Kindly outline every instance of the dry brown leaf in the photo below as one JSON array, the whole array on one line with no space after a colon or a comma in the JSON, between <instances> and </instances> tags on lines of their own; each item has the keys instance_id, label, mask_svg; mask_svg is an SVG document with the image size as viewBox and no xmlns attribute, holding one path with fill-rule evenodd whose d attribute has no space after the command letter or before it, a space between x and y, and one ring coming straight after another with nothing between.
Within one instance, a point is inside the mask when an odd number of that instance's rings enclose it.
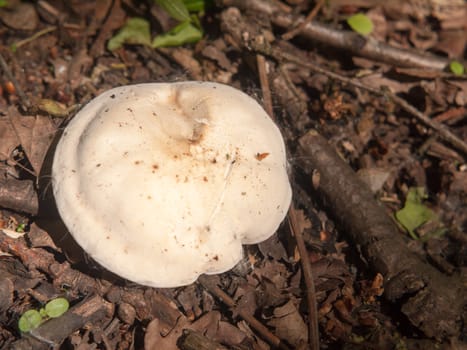
<instances>
[{"instance_id":1,"label":"dry brown leaf","mask_svg":"<svg viewBox=\"0 0 467 350\"><path fill-rule=\"evenodd\" d=\"M159 349L170 350L180 350L176 344L178 338L182 335L183 329L188 323L188 319L180 317L179 321L180 321L177 325L167 336L163 337L161 334L161 329L160 320L157 318L153 319L146 328L146 332L144 338L144 349L147 350Z\"/></svg>"},{"instance_id":2,"label":"dry brown leaf","mask_svg":"<svg viewBox=\"0 0 467 350\"><path fill-rule=\"evenodd\" d=\"M20 2L10 9L0 9L0 18L3 22L3 23L12 28L18 30L23 30L28 31L36 29L38 22L38 16L35 7L32 3Z\"/></svg>"},{"instance_id":3,"label":"dry brown leaf","mask_svg":"<svg viewBox=\"0 0 467 350\"><path fill-rule=\"evenodd\" d=\"M274 310L274 318L267 323L271 326L275 328L275 335L282 339L284 339L292 345L296 347L306 342L308 338L308 328L294 304L292 300L291 300L284 305Z\"/></svg>"},{"instance_id":4,"label":"dry brown leaf","mask_svg":"<svg viewBox=\"0 0 467 350\"><path fill-rule=\"evenodd\" d=\"M236 302L236 306L234 310L233 317L237 317L238 314L242 312L252 315L254 314L257 308L256 298L256 294L255 289L250 285L246 283L240 285L235 292L234 299Z\"/></svg>"},{"instance_id":5,"label":"dry brown leaf","mask_svg":"<svg viewBox=\"0 0 467 350\"><path fill-rule=\"evenodd\" d=\"M15 132L12 124L8 117L0 117L0 161L4 161L10 158L12 152L20 143L20 142Z\"/></svg>"},{"instance_id":6,"label":"dry brown leaf","mask_svg":"<svg viewBox=\"0 0 467 350\"><path fill-rule=\"evenodd\" d=\"M164 336L165 328L161 324L161 320L157 318L153 319L148 325L144 339L144 348L147 350L153 349L178 350L177 343L178 339L183 335L183 330L188 329L200 332L208 338L220 342L232 345L238 345L245 339L246 335L237 328L225 322L221 322L221 314L215 310L206 314L192 324L185 316L179 317L176 325L169 333Z\"/></svg>"},{"instance_id":7,"label":"dry brown leaf","mask_svg":"<svg viewBox=\"0 0 467 350\"><path fill-rule=\"evenodd\" d=\"M39 174L43 162L46 154L56 132L57 128L52 122L51 119L45 116L21 116L18 111L12 107L9 110L10 116L10 120L25 152L36 174Z\"/></svg>"}]
</instances>

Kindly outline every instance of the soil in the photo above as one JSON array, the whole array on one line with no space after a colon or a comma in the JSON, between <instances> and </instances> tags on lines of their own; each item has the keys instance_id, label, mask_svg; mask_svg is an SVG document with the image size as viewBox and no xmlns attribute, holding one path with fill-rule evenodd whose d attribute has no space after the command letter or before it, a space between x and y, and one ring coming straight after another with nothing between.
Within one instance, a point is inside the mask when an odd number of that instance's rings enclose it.
<instances>
[{"instance_id":1,"label":"soil","mask_svg":"<svg viewBox=\"0 0 467 350\"><path fill-rule=\"evenodd\" d=\"M465 74L454 74L449 65L453 60L465 65L467 34L467 1L398 1L356 0L320 1L217 1L198 14L203 32L201 41L158 49L146 44L126 44L110 52L106 43L134 16L149 21L151 38L166 32L178 23L153 1L105 0L97 2L52 0L35 2L10 0L0 10L0 275L0 349L320 349L467 349L467 302L465 297L467 254L467 80ZM287 145L290 177L295 197L288 216L275 235L263 243L244 247L245 259L232 270L220 275L200 277L195 284L178 288L159 289L136 285L104 270L76 245L56 212L50 190L50 169L53 150L63 128L81 107L103 91L128 83L211 80L239 88L259 101L281 129ZM59 317L46 316L36 329L20 332L18 319L28 310L39 310L59 296L67 299L71 308ZM374 29L367 37L352 31L345 19L361 11L373 22ZM400 209L413 208L401 215Z\"/></svg>"}]
</instances>

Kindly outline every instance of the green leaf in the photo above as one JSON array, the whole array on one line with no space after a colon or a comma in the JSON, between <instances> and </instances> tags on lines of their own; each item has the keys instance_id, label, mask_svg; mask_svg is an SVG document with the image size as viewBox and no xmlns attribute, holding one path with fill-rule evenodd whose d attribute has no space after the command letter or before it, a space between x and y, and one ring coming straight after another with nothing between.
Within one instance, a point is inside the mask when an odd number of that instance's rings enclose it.
<instances>
[{"instance_id":1,"label":"green leaf","mask_svg":"<svg viewBox=\"0 0 467 350\"><path fill-rule=\"evenodd\" d=\"M0 0L0 7L7 7L9 5L7 0Z\"/></svg>"},{"instance_id":2,"label":"green leaf","mask_svg":"<svg viewBox=\"0 0 467 350\"><path fill-rule=\"evenodd\" d=\"M18 327L21 332L28 332L38 327L42 322L42 317L38 311L36 310L28 310L21 316L18 322Z\"/></svg>"},{"instance_id":3,"label":"green leaf","mask_svg":"<svg viewBox=\"0 0 467 350\"><path fill-rule=\"evenodd\" d=\"M119 48L124 44L134 44L151 45L150 26L148 21L142 18L130 18L127 22L119 31L116 35L109 40L107 44L107 48L111 51L115 50Z\"/></svg>"},{"instance_id":4,"label":"green leaf","mask_svg":"<svg viewBox=\"0 0 467 350\"><path fill-rule=\"evenodd\" d=\"M48 318L48 316L46 312L45 308L41 307L39 310L39 314L44 318Z\"/></svg>"},{"instance_id":5,"label":"green leaf","mask_svg":"<svg viewBox=\"0 0 467 350\"><path fill-rule=\"evenodd\" d=\"M460 76L464 74L464 68L463 64L459 62L454 60L455 61L450 62L449 67L452 73L453 73L458 76Z\"/></svg>"},{"instance_id":6,"label":"green leaf","mask_svg":"<svg viewBox=\"0 0 467 350\"><path fill-rule=\"evenodd\" d=\"M190 13L195 13L204 12L206 8L212 6L213 2L212 0L183 0L183 2Z\"/></svg>"},{"instance_id":7,"label":"green leaf","mask_svg":"<svg viewBox=\"0 0 467 350\"><path fill-rule=\"evenodd\" d=\"M65 313L69 308L69 303L67 299L63 298L57 298L48 302L45 306L45 310L48 316L52 318L56 318L59 317Z\"/></svg>"},{"instance_id":8,"label":"green leaf","mask_svg":"<svg viewBox=\"0 0 467 350\"><path fill-rule=\"evenodd\" d=\"M186 22L181 23L166 33L159 35L155 37L152 43L152 47L156 48L158 47L179 46L184 44L197 42L201 39L203 34L202 31L193 25L188 21L184 21Z\"/></svg>"},{"instance_id":9,"label":"green leaf","mask_svg":"<svg viewBox=\"0 0 467 350\"><path fill-rule=\"evenodd\" d=\"M189 12L186 6L185 5L183 0L155 0L156 3L162 8L173 18L181 22L188 21L190 18Z\"/></svg>"},{"instance_id":10,"label":"green leaf","mask_svg":"<svg viewBox=\"0 0 467 350\"><path fill-rule=\"evenodd\" d=\"M362 13L357 13L357 14L350 16L347 20L348 25L356 32L360 34L365 36L369 34L373 31L374 26L372 21L369 17Z\"/></svg>"},{"instance_id":11,"label":"green leaf","mask_svg":"<svg viewBox=\"0 0 467 350\"><path fill-rule=\"evenodd\" d=\"M424 188L420 187L415 187L409 189L404 207L400 210L395 213L395 216L397 220L408 232L413 239L418 239L418 237L414 231L414 230L430 220L436 220L437 218L436 214L422 203L426 196Z\"/></svg>"}]
</instances>

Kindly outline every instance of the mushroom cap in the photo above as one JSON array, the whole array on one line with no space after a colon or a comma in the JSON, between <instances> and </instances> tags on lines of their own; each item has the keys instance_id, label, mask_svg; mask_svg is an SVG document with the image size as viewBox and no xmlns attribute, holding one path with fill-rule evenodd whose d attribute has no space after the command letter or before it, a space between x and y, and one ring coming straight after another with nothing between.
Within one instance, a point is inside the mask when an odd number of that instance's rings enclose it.
<instances>
[{"instance_id":1,"label":"mushroom cap","mask_svg":"<svg viewBox=\"0 0 467 350\"><path fill-rule=\"evenodd\" d=\"M65 129L55 151L52 170L53 191L59 213L68 229L79 245L95 260L113 273L140 284L156 287L175 287L192 283L203 273L213 274L227 271L242 259L242 244L252 244L265 240L275 232L285 216L291 201L291 189L287 174L285 146L280 131L257 102L243 92L223 84L203 82L178 82L174 83L151 83L118 87L101 94L85 106L71 121Z\"/></svg>"}]
</instances>

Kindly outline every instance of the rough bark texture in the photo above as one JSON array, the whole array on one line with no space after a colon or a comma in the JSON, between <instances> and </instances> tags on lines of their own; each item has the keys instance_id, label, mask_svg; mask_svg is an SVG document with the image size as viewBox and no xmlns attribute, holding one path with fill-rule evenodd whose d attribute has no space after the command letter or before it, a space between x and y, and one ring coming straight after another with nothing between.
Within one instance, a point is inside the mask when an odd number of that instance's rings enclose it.
<instances>
[{"instance_id":1,"label":"rough bark texture","mask_svg":"<svg viewBox=\"0 0 467 350\"><path fill-rule=\"evenodd\" d=\"M314 190L345 233L353 240L362 255L376 272L382 273L385 279L385 296L390 302L398 301L402 302L401 311L407 316L411 323L430 337L440 338L458 335L463 306L466 304L465 295L462 291L462 282L454 276L450 277L445 276L409 249L406 241L383 208L374 198L373 194L351 169L316 131L310 131L299 140L305 158L310 160L311 167L307 171L318 171L320 175L319 184Z\"/></svg>"},{"instance_id":2,"label":"rough bark texture","mask_svg":"<svg viewBox=\"0 0 467 350\"><path fill-rule=\"evenodd\" d=\"M34 187L33 181L29 180L4 179L0 179L0 207L7 208L16 211L28 214L36 215L38 211L38 201L37 194Z\"/></svg>"}]
</instances>

